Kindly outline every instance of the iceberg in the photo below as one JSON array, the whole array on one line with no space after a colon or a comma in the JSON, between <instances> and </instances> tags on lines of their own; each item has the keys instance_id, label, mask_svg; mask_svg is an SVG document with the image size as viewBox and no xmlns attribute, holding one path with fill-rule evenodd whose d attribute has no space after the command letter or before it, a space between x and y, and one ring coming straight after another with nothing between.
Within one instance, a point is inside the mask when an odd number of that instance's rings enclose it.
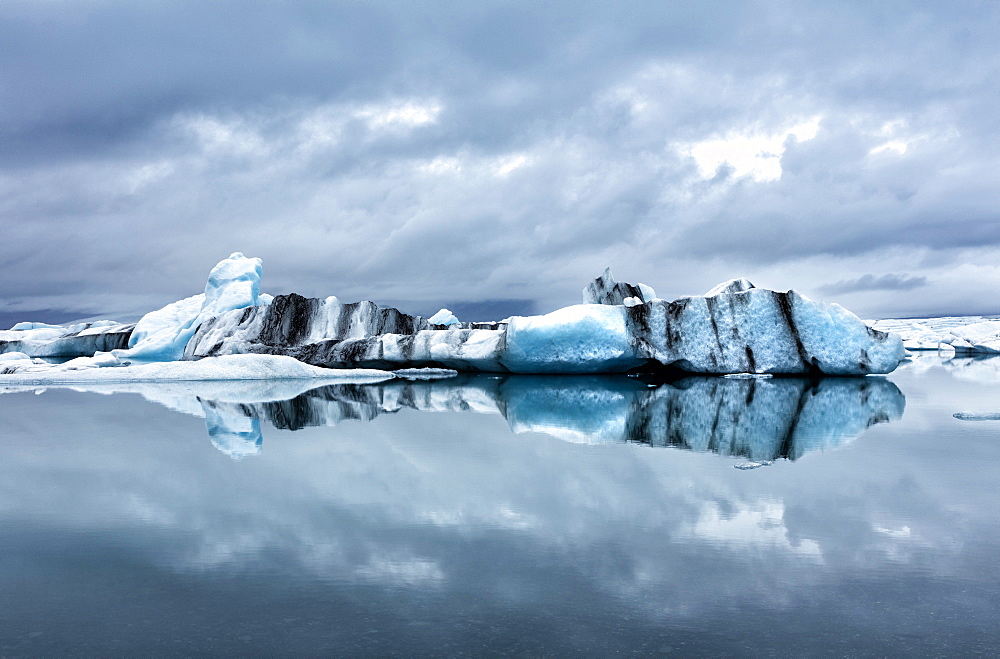
<instances>
[{"instance_id":1,"label":"iceberg","mask_svg":"<svg viewBox=\"0 0 1000 659\"><path fill-rule=\"evenodd\" d=\"M900 337L874 330L842 307L814 302L792 291L780 292L757 288L743 278L713 288L714 295L683 298L669 303L636 286L617 284L608 271L598 281L605 290L618 290L617 297L650 300L630 304L581 304L536 316L515 316L496 324L452 324L446 327L368 302L342 304L336 298L310 299L293 294L276 297L270 305L230 312L202 324L186 347L185 359L246 352L290 355L309 364L338 368L361 367L395 370L416 367L515 373L588 373L621 372L646 368L667 368L694 373L805 374L856 375L891 372L905 356Z\"/></svg>"},{"instance_id":2,"label":"iceberg","mask_svg":"<svg viewBox=\"0 0 1000 659\"><path fill-rule=\"evenodd\" d=\"M211 357L245 354L287 356L316 367L396 370L430 368L508 373L573 374L663 370L710 374L766 374L865 375L891 372L905 356L901 337L874 329L840 306L814 302L794 291L780 292L757 288L746 279L733 279L710 290L709 294L668 301L656 297L651 286L616 282L609 268L583 290L584 303L537 316L514 316L498 323L463 323L445 308L427 319L365 301L344 304L337 297L307 298L293 293L273 297L260 293L261 261L236 252L213 268L203 292L144 315L134 327L94 326L72 331L79 335L128 337L127 348L92 349L89 366L117 367L136 362L196 361ZM46 333L49 341L66 341L70 329L30 324L9 333ZM40 354L36 343L21 340L4 349L34 356ZM79 370L89 363L75 362L72 368Z\"/></svg>"},{"instance_id":3,"label":"iceberg","mask_svg":"<svg viewBox=\"0 0 1000 659\"><path fill-rule=\"evenodd\" d=\"M638 353L662 364L697 373L806 374L844 375L883 374L893 371L906 355L900 337L873 329L840 305L814 302L794 291L780 292L754 287L731 293L724 288L714 296L681 298L672 302L657 300L625 309Z\"/></svg>"}]
</instances>

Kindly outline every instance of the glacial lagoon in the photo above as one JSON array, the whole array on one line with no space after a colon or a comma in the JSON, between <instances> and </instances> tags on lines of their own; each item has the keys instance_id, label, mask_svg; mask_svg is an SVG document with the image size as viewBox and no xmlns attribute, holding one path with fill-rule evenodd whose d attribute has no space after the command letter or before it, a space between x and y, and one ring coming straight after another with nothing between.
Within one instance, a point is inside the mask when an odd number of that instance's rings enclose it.
<instances>
[{"instance_id":1,"label":"glacial lagoon","mask_svg":"<svg viewBox=\"0 0 1000 659\"><path fill-rule=\"evenodd\" d=\"M318 387L303 382L131 384L4 391L0 404L0 654L268 654L434 655L537 654L817 655L994 654L998 645L1000 525L1000 421L980 417L1000 411L1000 359L953 359L934 353L921 353L888 377L807 379L695 377L664 384L626 376L467 376L431 382L411 381Z\"/></svg>"}]
</instances>

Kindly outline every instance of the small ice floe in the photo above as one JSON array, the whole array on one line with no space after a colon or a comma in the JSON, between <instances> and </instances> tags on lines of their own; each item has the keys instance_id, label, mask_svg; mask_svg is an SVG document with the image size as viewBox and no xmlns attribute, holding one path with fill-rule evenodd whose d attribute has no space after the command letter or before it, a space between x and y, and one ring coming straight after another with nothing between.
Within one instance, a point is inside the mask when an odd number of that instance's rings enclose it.
<instances>
[{"instance_id":1,"label":"small ice floe","mask_svg":"<svg viewBox=\"0 0 1000 659\"><path fill-rule=\"evenodd\" d=\"M958 412L952 415L954 418L962 420L980 421L987 420L1000 420L1000 412Z\"/></svg>"},{"instance_id":2,"label":"small ice floe","mask_svg":"<svg viewBox=\"0 0 1000 659\"><path fill-rule=\"evenodd\" d=\"M772 377L772 374L763 373L752 373L744 372L740 373L726 374L722 377L729 379L768 379Z\"/></svg>"},{"instance_id":3,"label":"small ice floe","mask_svg":"<svg viewBox=\"0 0 1000 659\"><path fill-rule=\"evenodd\" d=\"M772 465L774 461L749 461L740 463L734 465L734 468L742 470L750 470Z\"/></svg>"},{"instance_id":4,"label":"small ice floe","mask_svg":"<svg viewBox=\"0 0 1000 659\"><path fill-rule=\"evenodd\" d=\"M403 369L392 371L397 377L410 380L433 380L450 378L458 375L458 371L452 369L432 368L414 368L412 369Z\"/></svg>"}]
</instances>

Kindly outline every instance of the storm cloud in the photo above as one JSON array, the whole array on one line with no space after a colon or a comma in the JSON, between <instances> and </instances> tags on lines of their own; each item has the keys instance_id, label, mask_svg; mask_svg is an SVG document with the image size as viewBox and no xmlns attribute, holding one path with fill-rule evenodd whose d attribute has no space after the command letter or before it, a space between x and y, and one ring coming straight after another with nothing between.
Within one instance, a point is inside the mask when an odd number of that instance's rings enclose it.
<instances>
[{"instance_id":1,"label":"storm cloud","mask_svg":"<svg viewBox=\"0 0 1000 659\"><path fill-rule=\"evenodd\" d=\"M545 310L577 301L583 285L610 264L620 279L650 283L663 298L703 292L719 281L744 274L759 285L825 296L867 316L997 311L989 294L1000 282L1000 192L996 186L1000 55L994 45L1000 17L996 3L624 3L262 3L82 2L4 3L0 32L3 156L0 160L0 312L39 319L38 312L121 315L146 310L201 290L210 267L234 250L263 258L265 290L392 302L416 313L495 300L506 309ZM870 273L905 272L924 286L846 286Z\"/></svg>"}]
</instances>

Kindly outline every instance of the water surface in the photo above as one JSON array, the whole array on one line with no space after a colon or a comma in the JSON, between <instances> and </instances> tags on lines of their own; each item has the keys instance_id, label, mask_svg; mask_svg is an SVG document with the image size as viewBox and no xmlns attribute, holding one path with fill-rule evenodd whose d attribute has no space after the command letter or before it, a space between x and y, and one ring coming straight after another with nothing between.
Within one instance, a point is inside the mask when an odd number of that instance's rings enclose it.
<instances>
[{"instance_id":1,"label":"water surface","mask_svg":"<svg viewBox=\"0 0 1000 659\"><path fill-rule=\"evenodd\" d=\"M1000 517L996 507L1000 421L961 421L953 413L1000 411L1000 360L951 360L925 354L887 378L737 380L699 377L659 386L627 377L464 377L440 382L306 388L304 383L201 383L13 391L0 396L0 654L389 654L577 653L780 654L994 654L998 641Z\"/></svg>"}]
</instances>

